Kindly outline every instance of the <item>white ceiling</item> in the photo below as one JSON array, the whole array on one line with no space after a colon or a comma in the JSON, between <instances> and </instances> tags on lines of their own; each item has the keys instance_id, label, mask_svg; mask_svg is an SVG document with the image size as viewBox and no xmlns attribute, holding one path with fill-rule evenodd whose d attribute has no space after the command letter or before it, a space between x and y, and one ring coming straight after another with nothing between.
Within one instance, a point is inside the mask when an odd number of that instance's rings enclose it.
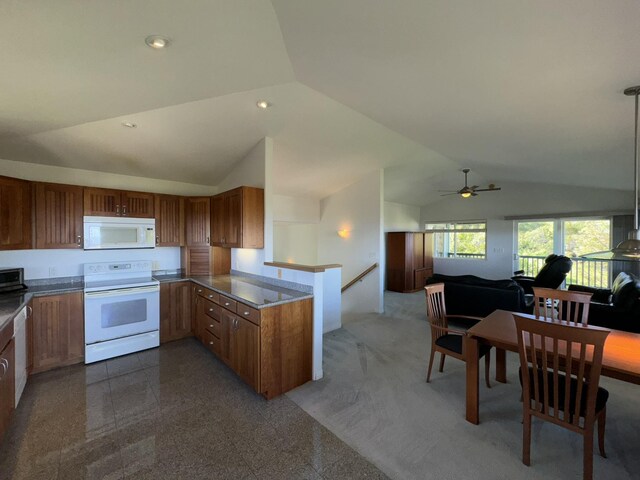
<instances>
[{"instance_id":1,"label":"white ceiling","mask_svg":"<svg viewBox=\"0 0 640 480\"><path fill-rule=\"evenodd\" d=\"M11 48L0 48L0 158L215 185L265 134L274 138L276 193L320 198L337 191L375 168L385 168L385 198L390 201L422 205L438 197L437 188L459 188L463 176L455 171L462 166L472 167L471 183L526 181L631 189L633 101L620 93L626 87L640 82L640 63L632 61L640 38L640 1L458 1L290 0L261 0L89 2L33 0L0 2L0 44ZM158 52L144 46L144 37L155 32L169 36L172 45ZM257 99L268 98L274 105L265 112L254 107ZM121 127L123 120L139 124L135 130Z\"/></svg>"}]
</instances>

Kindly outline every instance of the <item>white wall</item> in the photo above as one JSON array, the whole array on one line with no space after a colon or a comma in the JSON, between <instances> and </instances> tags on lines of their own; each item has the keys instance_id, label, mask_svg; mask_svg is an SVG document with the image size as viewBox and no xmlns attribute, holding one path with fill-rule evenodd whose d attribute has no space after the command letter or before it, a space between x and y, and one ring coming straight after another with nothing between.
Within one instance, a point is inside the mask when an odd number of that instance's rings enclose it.
<instances>
[{"instance_id":1,"label":"white wall","mask_svg":"<svg viewBox=\"0 0 640 480\"><path fill-rule=\"evenodd\" d=\"M83 264L91 262L123 261L136 260L152 260L154 270L171 270L180 268L180 249L175 246L150 249L113 250L90 251L65 249L55 250L34 250L0 251L0 268L21 267L25 268L25 279L34 279L83 275Z\"/></svg>"},{"instance_id":2,"label":"white wall","mask_svg":"<svg viewBox=\"0 0 640 480\"><path fill-rule=\"evenodd\" d=\"M274 223L274 261L300 264L305 265L316 265L318 262L318 224L294 223Z\"/></svg>"},{"instance_id":3,"label":"white wall","mask_svg":"<svg viewBox=\"0 0 640 480\"><path fill-rule=\"evenodd\" d=\"M319 223L320 219L320 200L311 198L277 195L273 195L273 217L275 222Z\"/></svg>"},{"instance_id":4,"label":"white wall","mask_svg":"<svg viewBox=\"0 0 640 480\"><path fill-rule=\"evenodd\" d=\"M422 230L421 221L421 207L391 202L384 202L384 232L418 231Z\"/></svg>"},{"instance_id":5,"label":"white wall","mask_svg":"<svg viewBox=\"0 0 640 480\"><path fill-rule=\"evenodd\" d=\"M0 159L0 175L2 175L35 181L39 181L106 188L110 188L158 193L195 196L206 195L212 195L218 192L217 188L213 186L200 185L156 179L92 171L79 169L45 165Z\"/></svg>"},{"instance_id":6,"label":"white wall","mask_svg":"<svg viewBox=\"0 0 640 480\"><path fill-rule=\"evenodd\" d=\"M232 269L260 275L263 274L264 262L273 260L273 204L272 176L273 142L271 138L266 137L257 143L255 147L239 162L233 170L218 186L218 191L223 192L241 186L250 186L264 189L265 212L264 231L264 249L232 249L231 263Z\"/></svg>"},{"instance_id":7,"label":"white wall","mask_svg":"<svg viewBox=\"0 0 640 480\"><path fill-rule=\"evenodd\" d=\"M383 312L383 277L384 267L383 242L383 170L378 170L369 174L357 182L332 195L321 200L321 217L318 234L318 263L323 264L337 263L342 265L342 280L343 284L349 281L377 261L380 267L374 271L342 295L343 313L352 312ZM348 238L342 238L337 235L337 231L346 228L350 233Z\"/></svg>"},{"instance_id":8,"label":"white wall","mask_svg":"<svg viewBox=\"0 0 640 480\"><path fill-rule=\"evenodd\" d=\"M454 275L471 274L493 279L509 278L514 272L514 238L513 221L504 220L504 216L532 215L545 214L554 215L583 212L623 212L631 209L633 202L633 193L617 190L587 188L525 183L514 183L501 186L503 190L499 192L483 193L468 199L452 196L426 206L421 209L421 227L427 222L434 222L454 220L487 220L487 260L434 258L434 269L436 273Z\"/></svg>"}]
</instances>

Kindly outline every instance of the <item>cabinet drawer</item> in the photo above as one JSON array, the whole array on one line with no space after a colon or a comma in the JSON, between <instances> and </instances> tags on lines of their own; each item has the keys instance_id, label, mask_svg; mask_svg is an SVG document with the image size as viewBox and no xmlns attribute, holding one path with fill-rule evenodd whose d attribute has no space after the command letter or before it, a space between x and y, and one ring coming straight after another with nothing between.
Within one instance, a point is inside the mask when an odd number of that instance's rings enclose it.
<instances>
[{"instance_id":1,"label":"cabinet drawer","mask_svg":"<svg viewBox=\"0 0 640 480\"><path fill-rule=\"evenodd\" d=\"M206 315L219 322L220 320L220 306L216 304L211 301L204 299L203 302L203 310Z\"/></svg>"},{"instance_id":2,"label":"cabinet drawer","mask_svg":"<svg viewBox=\"0 0 640 480\"><path fill-rule=\"evenodd\" d=\"M203 343L206 348L216 355L220 355L220 340L207 330L203 331Z\"/></svg>"},{"instance_id":3,"label":"cabinet drawer","mask_svg":"<svg viewBox=\"0 0 640 480\"><path fill-rule=\"evenodd\" d=\"M229 310L233 312L236 312L237 304L237 302L223 295L220 295L219 301L220 305Z\"/></svg>"},{"instance_id":4,"label":"cabinet drawer","mask_svg":"<svg viewBox=\"0 0 640 480\"><path fill-rule=\"evenodd\" d=\"M257 325L260 325L260 311L256 309L241 303L237 303L237 315L248 320Z\"/></svg>"},{"instance_id":5,"label":"cabinet drawer","mask_svg":"<svg viewBox=\"0 0 640 480\"><path fill-rule=\"evenodd\" d=\"M207 288L197 285L196 286L196 294L204 298L216 303L219 303L219 294L216 292Z\"/></svg>"},{"instance_id":6,"label":"cabinet drawer","mask_svg":"<svg viewBox=\"0 0 640 480\"><path fill-rule=\"evenodd\" d=\"M217 338L219 339L221 335L221 329L220 322L208 317L207 317L204 322L204 327L208 332L212 334Z\"/></svg>"}]
</instances>

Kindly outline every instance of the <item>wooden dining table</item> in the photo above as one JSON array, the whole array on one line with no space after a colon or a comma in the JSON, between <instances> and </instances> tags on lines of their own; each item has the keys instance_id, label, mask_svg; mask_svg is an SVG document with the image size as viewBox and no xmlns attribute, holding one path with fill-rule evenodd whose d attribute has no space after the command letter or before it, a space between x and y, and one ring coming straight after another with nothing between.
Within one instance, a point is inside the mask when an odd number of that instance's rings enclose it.
<instances>
[{"instance_id":1,"label":"wooden dining table","mask_svg":"<svg viewBox=\"0 0 640 480\"><path fill-rule=\"evenodd\" d=\"M513 313L530 318L537 318L532 315L501 310L496 310L467 331L466 344L466 420L474 424L479 424L479 366L478 349L480 343L494 346L496 351L496 381L506 383L506 351L518 352L518 346L516 326ZM611 330L604 347L601 375L640 385L640 334L631 333L617 330ZM600 329L601 327L588 327L582 327Z\"/></svg>"}]
</instances>

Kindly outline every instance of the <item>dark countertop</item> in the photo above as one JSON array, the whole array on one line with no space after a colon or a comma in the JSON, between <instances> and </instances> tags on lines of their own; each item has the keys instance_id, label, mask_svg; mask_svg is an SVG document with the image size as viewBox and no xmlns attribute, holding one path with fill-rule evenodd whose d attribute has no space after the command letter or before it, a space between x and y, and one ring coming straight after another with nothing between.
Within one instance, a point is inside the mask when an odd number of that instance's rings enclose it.
<instances>
[{"instance_id":1,"label":"dark countertop","mask_svg":"<svg viewBox=\"0 0 640 480\"><path fill-rule=\"evenodd\" d=\"M53 295L78 291L83 291L84 287L84 282L75 282L71 283L57 283L33 286L23 291L7 294L0 295L0 330L8 322L35 296Z\"/></svg>"},{"instance_id":2,"label":"dark countertop","mask_svg":"<svg viewBox=\"0 0 640 480\"><path fill-rule=\"evenodd\" d=\"M189 277L182 273L157 275L153 277L161 283L181 281L191 281L253 307L259 309L314 297L312 294L280 287L251 278L237 275L225 275L212 277L206 276ZM79 281L64 283L59 283L51 282L31 286L26 290L9 294L0 295L0 329L16 315L33 297L74 292L84 290L84 281Z\"/></svg>"},{"instance_id":3,"label":"dark countertop","mask_svg":"<svg viewBox=\"0 0 640 480\"><path fill-rule=\"evenodd\" d=\"M196 276L190 277L180 273L165 275L157 275L153 277L162 283L181 281L191 281L212 290L258 309L304 299L313 298L313 295L308 293L276 286L249 277L234 275L204 276Z\"/></svg>"},{"instance_id":4,"label":"dark countertop","mask_svg":"<svg viewBox=\"0 0 640 480\"><path fill-rule=\"evenodd\" d=\"M221 275L223 276L207 277L194 276L190 278L191 281L224 295L258 309L306 299L313 298L313 295L308 293L276 286L247 277L232 275Z\"/></svg>"}]
</instances>

